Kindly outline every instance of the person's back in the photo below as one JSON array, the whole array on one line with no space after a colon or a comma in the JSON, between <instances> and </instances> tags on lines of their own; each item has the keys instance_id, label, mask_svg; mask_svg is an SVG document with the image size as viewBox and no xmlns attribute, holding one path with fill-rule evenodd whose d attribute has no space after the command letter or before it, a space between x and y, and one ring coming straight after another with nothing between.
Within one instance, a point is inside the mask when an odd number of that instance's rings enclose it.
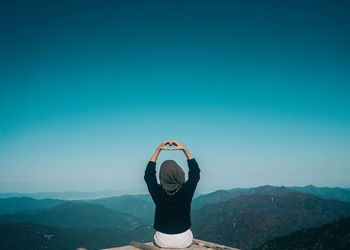
<instances>
[{"instance_id":1,"label":"person's back","mask_svg":"<svg viewBox=\"0 0 350 250\"><path fill-rule=\"evenodd\" d=\"M149 191L156 206L154 222L153 226L156 231L154 238L156 246L165 247L179 248L191 245L193 237L192 233L190 229L191 225L191 202L198 182L200 177L200 170L196 161L189 153L187 149L177 142L167 140L160 145L147 165L144 178L146 182ZM161 185L157 183L155 165L159 153L161 149L172 150L182 150L186 153L189 170L188 175L188 179L185 183L185 174L179 165L174 160L168 160L163 162L160 169L160 179ZM165 146L167 144L172 145L172 143L178 146L174 149L170 149Z\"/></svg>"}]
</instances>

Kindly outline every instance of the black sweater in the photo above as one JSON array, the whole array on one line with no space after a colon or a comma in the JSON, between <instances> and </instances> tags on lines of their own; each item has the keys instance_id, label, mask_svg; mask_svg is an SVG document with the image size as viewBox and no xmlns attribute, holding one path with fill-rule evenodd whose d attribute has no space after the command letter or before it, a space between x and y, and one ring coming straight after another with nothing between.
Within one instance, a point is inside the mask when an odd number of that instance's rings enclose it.
<instances>
[{"instance_id":1,"label":"black sweater","mask_svg":"<svg viewBox=\"0 0 350 250\"><path fill-rule=\"evenodd\" d=\"M153 228L160 232L168 234L176 234L184 232L191 227L191 218L190 214L191 210L191 201L200 177L200 170L196 160L194 158L187 160L189 169L188 175L188 179L174 195L170 195L157 183L155 166L156 162L150 161L147 166L144 177L149 191L156 206Z\"/></svg>"}]
</instances>

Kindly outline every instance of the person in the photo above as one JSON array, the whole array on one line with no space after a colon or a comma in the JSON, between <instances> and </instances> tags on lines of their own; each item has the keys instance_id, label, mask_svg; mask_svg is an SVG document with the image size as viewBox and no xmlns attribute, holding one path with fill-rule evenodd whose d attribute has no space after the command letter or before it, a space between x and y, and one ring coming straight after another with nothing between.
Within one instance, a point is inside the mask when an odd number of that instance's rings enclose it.
<instances>
[{"instance_id":1,"label":"person","mask_svg":"<svg viewBox=\"0 0 350 250\"><path fill-rule=\"evenodd\" d=\"M148 163L145 172L144 179L147 185L148 190L154 202L156 207L153 227L156 231L154 235L154 245L163 248L184 248L189 247L192 243L193 235L190 229L191 225L191 215L190 217L192 199L198 182L200 178L200 170L197 162L183 145L174 140L166 140L157 148L151 159ZM159 173L160 184L158 184L156 177L156 172L155 167L157 158L161 150L182 150L187 157L187 161L189 169L187 182L185 179L185 174L181 167L173 160L165 160L161 165ZM174 146L175 144L176 148L170 148L165 145Z\"/></svg>"}]
</instances>

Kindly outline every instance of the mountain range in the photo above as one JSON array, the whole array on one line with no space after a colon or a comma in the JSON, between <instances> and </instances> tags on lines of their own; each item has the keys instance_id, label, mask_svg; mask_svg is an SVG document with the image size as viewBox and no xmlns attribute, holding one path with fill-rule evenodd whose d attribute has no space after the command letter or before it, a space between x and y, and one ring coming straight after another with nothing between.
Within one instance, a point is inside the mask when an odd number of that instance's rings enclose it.
<instances>
[{"instance_id":1,"label":"mountain range","mask_svg":"<svg viewBox=\"0 0 350 250\"><path fill-rule=\"evenodd\" d=\"M15 193L7 193L7 195L11 195L15 197L0 198L0 214L7 213L15 213L21 211L28 211L53 207L66 202L72 202L98 204L119 211L133 214L134 216L148 218L150 213L154 211L154 204L149 194L131 195L123 195L96 199L76 200L67 200L46 198L42 199L36 199L29 197L21 197L25 194ZM281 194L297 191L299 192L312 194L325 199L332 199L350 202L350 190L339 188L317 187L310 185L302 187L278 187L267 185L253 188L236 188L228 190L220 190L204 195L200 195L193 199L191 206L193 210L209 204L213 204L231 199L243 195L249 195L257 193L270 194L278 195L277 191ZM38 193L42 196L46 193ZM17 198L16 194L20 195Z\"/></svg>"},{"instance_id":2,"label":"mountain range","mask_svg":"<svg viewBox=\"0 0 350 250\"><path fill-rule=\"evenodd\" d=\"M342 200L346 199L349 191L336 188L319 188L311 186L300 188L275 187L267 185L255 188L223 190L219 190L212 193L196 197L192 202L192 230L195 238L244 249L250 249L260 246L269 240L300 230L319 226L344 216L350 216L350 203ZM152 227L155 207L150 195L124 195L113 197L90 200L69 201L53 199L44 199L40 200L24 197L0 199L0 212L1 232L6 232L6 236L0 232L0 237L6 237L0 241L0 249L8 249L7 244L14 243L13 249L22 244L29 243L38 236L41 240L35 240L52 249L70 249L78 244L91 250L100 247L114 247L126 244L128 240L135 240L143 242L152 241L154 232ZM16 238L16 234L20 238L16 241L6 240L10 237ZM44 234L34 234L33 229L51 236L43 236ZM70 242L70 247L63 247L65 243ZM322 196L332 197L326 199ZM316 192L318 196L311 194ZM86 235L90 235L87 240ZM18 235L22 235L21 239Z\"/></svg>"},{"instance_id":3,"label":"mountain range","mask_svg":"<svg viewBox=\"0 0 350 250\"><path fill-rule=\"evenodd\" d=\"M323 250L334 249L350 249L350 217L343 217L319 227L312 228L308 229L299 230L286 235L278 237L263 244L254 250L278 250L283 249L296 250L319 249Z\"/></svg>"},{"instance_id":4,"label":"mountain range","mask_svg":"<svg viewBox=\"0 0 350 250\"><path fill-rule=\"evenodd\" d=\"M0 249L22 250L24 249L28 250L49 249L55 250L84 248L89 249L98 249L116 246L127 245L129 241L134 240L133 235L128 232L115 228L63 228L53 227L35 224L11 223L0 223Z\"/></svg>"},{"instance_id":5,"label":"mountain range","mask_svg":"<svg viewBox=\"0 0 350 250\"><path fill-rule=\"evenodd\" d=\"M139 219L130 214L124 213L109 209L103 206L94 204L76 203L68 202L51 208L40 210L35 213L27 214L6 214L0 215L0 222L16 222L40 224L44 225L60 227L98 228L105 227L112 227L127 230L131 230L136 227L140 226Z\"/></svg>"},{"instance_id":6,"label":"mountain range","mask_svg":"<svg viewBox=\"0 0 350 250\"><path fill-rule=\"evenodd\" d=\"M197 209L192 212L193 233L199 238L213 242L244 249L248 249L258 246L264 242L275 237L301 229L318 226L340 217L350 215L350 203L340 201L323 199L313 195L301 193L294 192L281 196L268 195L258 193L250 195L242 195L230 200L209 205Z\"/></svg>"}]
</instances>

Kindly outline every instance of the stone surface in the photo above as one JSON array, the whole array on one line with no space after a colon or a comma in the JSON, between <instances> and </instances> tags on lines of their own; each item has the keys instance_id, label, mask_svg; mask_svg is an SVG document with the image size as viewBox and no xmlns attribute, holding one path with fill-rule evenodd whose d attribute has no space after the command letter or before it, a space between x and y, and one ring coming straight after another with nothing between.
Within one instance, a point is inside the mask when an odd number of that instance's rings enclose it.
<instances>
[{"instance_id":1,"label":"stone surface","mask_svg":"<svg viewBox=\"0 0 350 250\"><path fill-rule=\"evenodd\" d=\"M210 242L205 241L197 239L193 239L193 242L191 246L187 248L183 248L183 249L190 250L194 249L197 250L207 250L211 249L216 250L225 250L223 249L232 250L239 250L239 249L226 246L217 244ZM103 249L104 250L140 250L140 249L130 245L126 245L126 246L117 247L113 248ZM146 242L148 243L143 243L145 244L152 247L155 250L159 250L166 249L164 248L160 248L154 245L153 242ZM172 249L174 250L180 250L178 249ZM172 248L165 248L167 249L171 249Z\"/></svg>"}]
</instances>

